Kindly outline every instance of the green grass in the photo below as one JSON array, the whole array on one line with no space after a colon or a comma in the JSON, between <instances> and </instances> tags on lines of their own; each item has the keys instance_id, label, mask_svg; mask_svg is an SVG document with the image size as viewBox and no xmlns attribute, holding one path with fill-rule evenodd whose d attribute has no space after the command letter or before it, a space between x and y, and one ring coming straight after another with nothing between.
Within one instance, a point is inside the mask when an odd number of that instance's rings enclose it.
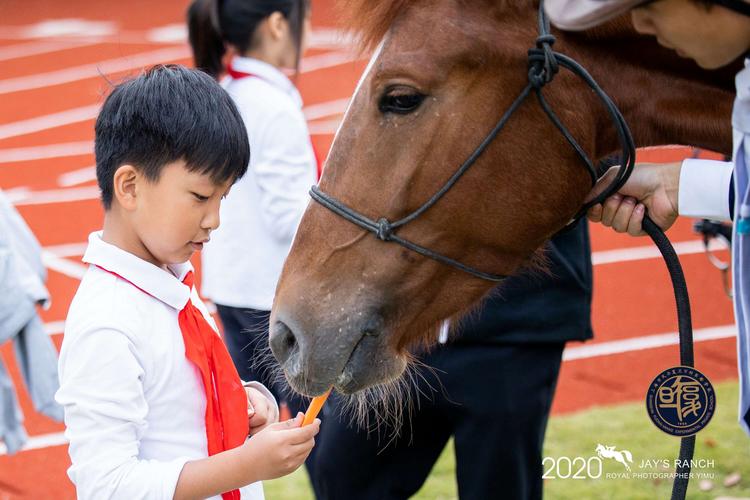
<instances>
[{"instance_id":1,"label":"green grass","mask_svg":"<svg viewBox=\"0 0 750 500\"><path fill-rule=\"evenodd\" d=\"M641 459L668 459L672 464L679 450L679 440L663 433L654 427L646 415L643 403L636 403L588 410L580 413L552 418L548 429L544 455L555 459L596 456L595 447L599 443L629 450L633 456L632 473L647 472L671 472L672 469L640 469ZM694 459L714 460L714 468L694 469L695 473L713 474L714 488L706 493L699 490L697 478L691 480L688 498L697 500L714 499L721 496L750 498L750 438L743 433L736 420L738 385L735 381L716 385L717 411L708 427L698 434ZM598 479L549 479L545 481L545 499L609 499L648 500L670 498L672 479L607 478L606 474L625 472L624 466L612 460L603 459L602 477ZM424 486L413 498L421 500L447 500L458 498L454 474L454 459L452 443L445 449ZM265 483L266 499L271 500L307 500L313 498L306 474L302 469L289 476ZM737 471L743 477L738 485L726 489L722 484L725 476Z\"/></svg>"}]
</instances>

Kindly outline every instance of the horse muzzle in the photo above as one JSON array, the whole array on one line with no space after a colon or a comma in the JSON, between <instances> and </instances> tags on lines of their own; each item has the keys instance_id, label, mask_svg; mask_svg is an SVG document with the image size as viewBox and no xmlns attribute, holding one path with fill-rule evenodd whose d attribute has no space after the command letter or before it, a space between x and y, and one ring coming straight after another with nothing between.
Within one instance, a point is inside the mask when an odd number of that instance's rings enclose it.
<instances>
[{"instance_id":1,"label":"horse muzzle","mask_svg":"<svg viewBox=\"0 0 750 500\"><path fill-rule=\"evenodd\" d=\"M381 315L376 312L364 310L359 311L343 309L330 321L301 321L283 310L273 313L270 326L270 347L293 390L308 396L320 395L332 386L340 393L351 394L375 385L390 381L400 376L406 367L406 359L389 346L389 333Z\"/></svg>"}]
</instances>

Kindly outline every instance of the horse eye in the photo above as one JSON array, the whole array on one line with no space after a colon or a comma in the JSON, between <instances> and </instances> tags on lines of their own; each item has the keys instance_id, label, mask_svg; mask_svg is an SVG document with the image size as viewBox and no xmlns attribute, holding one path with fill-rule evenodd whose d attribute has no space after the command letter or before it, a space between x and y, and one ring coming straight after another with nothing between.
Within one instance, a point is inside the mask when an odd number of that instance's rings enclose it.
<instances>
[{"instance_id":1,"label":"horse eye","mask_svg":"<svg viewBox=\"0 0 750 500\"><path fill-rule=\"evenodd\" d=\"M415 92L406 93L402 91L398 92L389 91L385 93L381 98L378 106L381 113L386 113L407 114L413 112L420 106L424 99L425 95Z\"/></svg>"}]
</instances>

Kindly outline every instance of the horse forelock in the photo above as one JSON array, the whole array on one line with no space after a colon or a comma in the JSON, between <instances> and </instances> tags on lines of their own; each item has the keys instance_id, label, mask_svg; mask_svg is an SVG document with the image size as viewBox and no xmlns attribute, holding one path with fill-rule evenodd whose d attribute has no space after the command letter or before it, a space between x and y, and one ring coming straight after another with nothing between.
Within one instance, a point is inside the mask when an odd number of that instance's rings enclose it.
<instances>
[{"instance_id":1,"label":"horse forelock","mask_svg":"<svg viewBox=\"0 0 750 500\"><path fill-rule=\"evenodd\" d=\"M340 19L343 28L353 33L359 42L359 51L366 52L373 50L383 38L397 18L407 10L423 4L427 0L338 0ZM511 9L528 11L531 6L538 6L538 0L454 0L460 7L480 6L487 12L491 12L496 15Z\"/></svg>"}]
</instances>

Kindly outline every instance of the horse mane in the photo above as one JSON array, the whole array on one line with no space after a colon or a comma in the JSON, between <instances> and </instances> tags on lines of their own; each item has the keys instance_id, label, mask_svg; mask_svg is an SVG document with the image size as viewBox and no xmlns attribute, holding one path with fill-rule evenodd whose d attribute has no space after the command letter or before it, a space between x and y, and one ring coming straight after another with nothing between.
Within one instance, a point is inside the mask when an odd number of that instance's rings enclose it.
<instances>
[{"instance_id":1,"label":"horse mane","mask_svg":"<svg viewBox=\"0 0 750 500\"><path fill-rule=\"evenodd\" d=\"M372 51L383 38L395 20L404 10L414 7L423 2L415 0L338 0L337 4L339 15L339 20L342 28L354 34L359 44L360 52ZM532 4L538 7L538 0L457 0L463 4L475 3L479 1L485 3L490 8L501 10L507 8L529 8Z\"/></svg>"},{"instance_id":2,"label":"horse mane","mask_svg":"<svg viewBox=\"0 0 750 500\"><path fill-rule=\"evenodd\" d=\"M363 52L372 51L383 38L397 16L405 9L417 2L413 0L338 0L337 5L341 24L344 29L353 33L359 42L360 50Z\"/></svg>"}]
</instances>

